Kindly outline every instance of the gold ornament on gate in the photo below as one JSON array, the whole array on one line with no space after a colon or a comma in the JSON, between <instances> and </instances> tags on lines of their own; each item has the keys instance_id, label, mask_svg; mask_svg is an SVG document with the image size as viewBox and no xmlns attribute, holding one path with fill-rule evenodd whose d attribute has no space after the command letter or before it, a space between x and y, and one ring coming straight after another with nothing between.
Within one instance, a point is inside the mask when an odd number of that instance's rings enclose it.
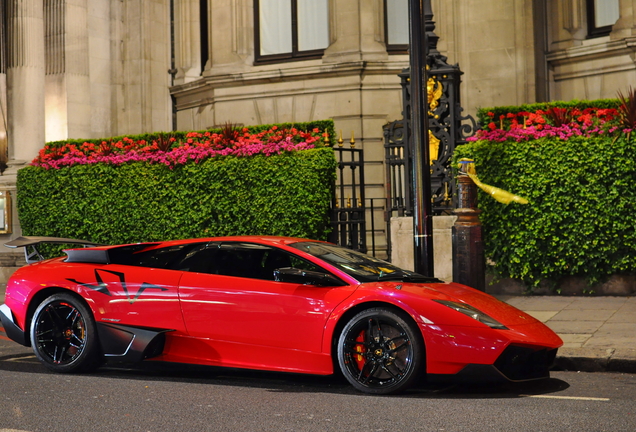
<instances>
[{"instance_id":1,"label":"gold ornament on gate","mask_svg":"<svg viewBox=\"0 0 636 432\"><path fill-rule=\"evenodd\" d=\"M436 119L440 117L434 114L435 109L439 106L439 102L443 93L443 87L441 82L437 81L432 77L427 80L427 100L429 108L428 115ZM428 136L429 138L429 164L433 166L433 161L437 160L439 156L439 152L440 140L432 134L429 128Z\"/></svg>"}]
</instances>

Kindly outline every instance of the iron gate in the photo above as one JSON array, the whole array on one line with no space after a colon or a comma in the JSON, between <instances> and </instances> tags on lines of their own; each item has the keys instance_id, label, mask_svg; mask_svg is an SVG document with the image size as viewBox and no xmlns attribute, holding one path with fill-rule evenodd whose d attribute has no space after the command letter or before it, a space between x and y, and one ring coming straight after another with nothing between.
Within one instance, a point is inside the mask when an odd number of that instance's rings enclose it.
<instances>
[{"instance_id":1,"label":"iron gate","mask_svg":"<svg viewBox=\"0 0 636 432\"><path fill-rule=\"evenodd\" d=\"M329 236L329 241L351 249L366 253L367 249L366 210L364 171L364 158L362 149L356 149L352 143L352 148L345 148L340 145L333 148L338 164L338 174L331 209L331 221L332 231Z\"/></svg>"}]
</instances>

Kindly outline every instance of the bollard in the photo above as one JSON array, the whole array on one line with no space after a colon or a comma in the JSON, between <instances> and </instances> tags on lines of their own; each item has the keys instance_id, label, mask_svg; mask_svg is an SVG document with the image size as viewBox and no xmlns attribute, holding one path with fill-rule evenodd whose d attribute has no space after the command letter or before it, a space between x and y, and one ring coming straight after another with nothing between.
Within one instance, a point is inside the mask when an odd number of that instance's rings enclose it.
<instances>
[{"instance_id":1,"label":"bollard","mask_svg":"<svg viewBox=\"0 0 636 432\"><path fill-rule=\"evenodd\" d=\"M453 281L459 283L470 286L485 293L485 265L482 226L479 219L480 211L477 207L477 186L466 173L466 168L471 161L462 161L457 181L458 207L453 213L458 216L452 230L453 276Z\"/></svg>"}]
</instances>

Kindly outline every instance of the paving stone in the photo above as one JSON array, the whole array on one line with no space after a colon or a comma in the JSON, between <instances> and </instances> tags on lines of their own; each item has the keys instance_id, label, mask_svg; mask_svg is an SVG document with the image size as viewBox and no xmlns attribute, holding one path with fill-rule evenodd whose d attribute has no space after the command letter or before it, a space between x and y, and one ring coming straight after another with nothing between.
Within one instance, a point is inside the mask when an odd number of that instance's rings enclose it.
<instances>
[{"instance_id":1,"label":"paving stone","mask_svg":"<svg viewBox=\"0 0 636 432\"><path fill-rule=\"evenodd\" d=\"M636 360L636 348L617 348L614 353L612 357L612 358L619 359L623 359Z\"/></svg>"},{"instance_id":2,"label":"paving stone","mask_svg":"<svg viewBox=\"0 0 636 432\"><path fill-rule=\"evenodd\" d=\"M626 301L621 307L621 308L617 310L620 312L632 311L630 312L636 313L636 297L631 297L626 300Z\"/></svg>"},{"instance_id":3,"label":"paving stone","mask_svg":"<svg viewBox=\"0 0 636 432\"><path fill-rule=\"evenodd\" d=\"M636 324L636 310L632 311L624 311L621 309L611 316L607 321L609 323L629 323ZM636 332L636 327L635 330Z\"/></svg>"},{"instance_id":4,"label":"paving stone","mask_svg":"<svg viewBox=\"0 0 636 432\"><path fill-rule=\"evenodd\" d=\"M627 302L627 297L586 297L584 298L575 298L567 307L563 308L567 310L573 309L586 310L594 310L598 309L603 310L617 310Z\"/></svg>"},{"instance_id":5,"label":"paving stone","mask_svg":"<svg viewBox=\"0 0 636 432\"><path fill-rule=\"evenodd\" d=\"M579 344L579 347L580 346L589 340L592 335L590 334L559 334L565 345L566 344Z\"/></svg>"},{"instance_id":6,"label":"paving stone","mask_svg":"<svg viewBox=\"0 0 636 432\"><path fill-rule=\"evenodd\" d=\"M626 323L604 323L583 346L585 347L621 348L631 348L636 346L636 328L634 324Z\"/></svg>"},{"instance_id":7,"label":"paving stone","mask_svg":"<svg viewBox=\"0 0 636 432\"><path fill-rule=\"evenodd\" d=\"M582 357L602 359L608 359L614 355L615 351L614 349L598 348L561 348L558 352L558 356L573 357Z\"/></svg>"},{"instance_id":8,"label":"paving stone","mask_svg":"<svg viewBox=\"0 0 636 432\"><path fill-rule=\"evenodd\" d=\"M559 311L527 311L529 310L525 311L525 312L542 322L544 323L546 322L556 315Z\"/></svg>"},{"instance_id":9,"label":"paving stone","mask_svg":"<svg viewBox=\"0 0 636 432\"><path fill-rule=\"evenodd\" d=\"M553 331L559 334L563 333L566 334L592 334L598 330L603 324L603 321L550 321L546 323Z\"/></svg>"},{"instance_id":10,"label":"paving stone","mask_svg":"<svg viewBox=\"0 0 636 432\"><path fill-rule=\"evenodd\" d=\"M513 306L525 311L525 310L540 311L548 311L561 310L573 302L573 298L569 297L547 296L541 297L513 297L509 298L505 301Z\"/></svg>"},{"instance_id":11,"label":"paving stone","mask_svg":"<svg viewBox=\"0 0 636 432\"><path fill-rule=\"evenodd\" d=\"M580 320L593 321L606 321L614 314L614 310L562 310L551 319L551 321L576 321Z\"/></svg>"}]
</instances>

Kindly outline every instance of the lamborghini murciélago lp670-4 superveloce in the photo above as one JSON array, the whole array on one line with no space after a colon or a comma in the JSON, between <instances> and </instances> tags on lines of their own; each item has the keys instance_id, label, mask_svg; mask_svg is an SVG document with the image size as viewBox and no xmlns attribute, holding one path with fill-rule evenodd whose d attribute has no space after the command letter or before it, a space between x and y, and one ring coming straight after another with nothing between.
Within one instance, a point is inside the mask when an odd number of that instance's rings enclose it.
<instances>
[{"instance_id":1,"label":"lamborghini murci\u00e9lago lp670-4 superveloce","mask_svg":"<svg viewBox=\"0 0 636 432\"><path fill-rule=\"evenodd\" d=\"M52 371L68 373L91 370L106 362L166 362L324 375L340 372L358 391L374 394L391 394L410 388L420 376L432 381L451 378L468 381L520 381L546 378L562 341L553 331L531 316L487 294L457 283L448 283L399 268L387 262L325 242L265 235L182 240L124 245L79 247L64 250L66 256L38 261L38 246L43 242L83 243L67 239L23 237L6 244L11 247L25 247L28 264L16 271L7 283L5 304L0 307L0 317L7 336L18 343L32 347L37 358Z\"/></svg>"}]
</instances>

